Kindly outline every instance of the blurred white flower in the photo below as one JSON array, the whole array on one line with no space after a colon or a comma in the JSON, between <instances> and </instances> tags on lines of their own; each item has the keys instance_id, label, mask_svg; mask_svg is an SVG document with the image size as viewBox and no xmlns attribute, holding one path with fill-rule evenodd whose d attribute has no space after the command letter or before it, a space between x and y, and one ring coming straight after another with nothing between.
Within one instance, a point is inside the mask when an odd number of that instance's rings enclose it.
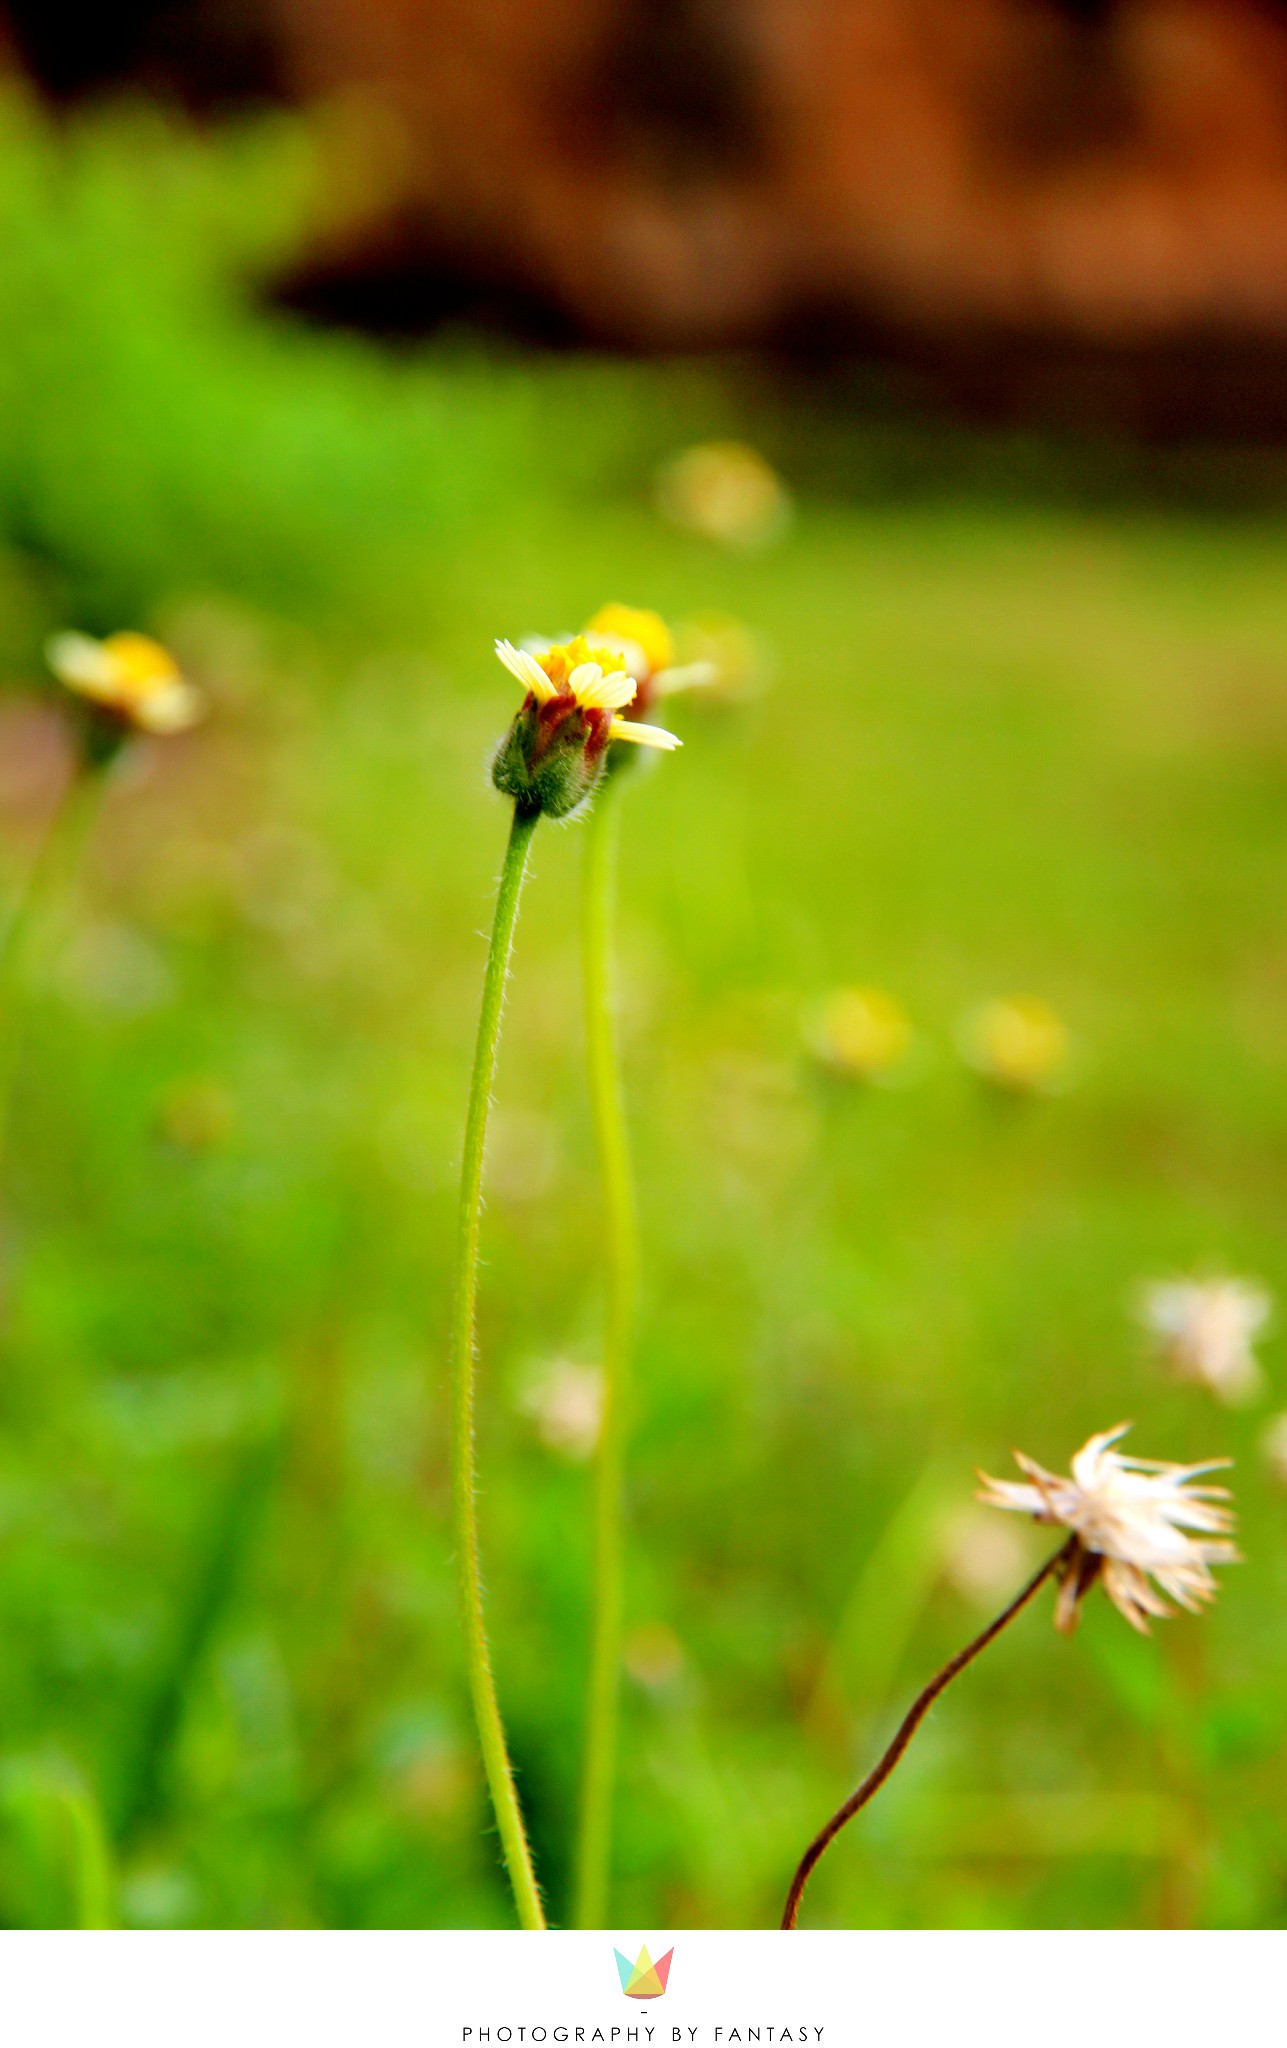
<instances>
[{"instance_id":1,"label":"blurred white flower","mask_svg":"<svg viewBox=\"0 0 1287 2048\"><path fill-rule=\"evenodd\" d=\"M1251 1346L1270 1321L1273 1299L1263 1287L1247 1279L1225 1278L1205 1280L1173 1280L1149 1284L1140 1297L1139 1314L1177 1377L1203 1384L1230 1405L1253 1400L1263 1388L1264 1376Z\"/></svg>"},{"instance_id":2,"label":"blurred white flower","mask_svg":"<svg viewBox=\"0 0 1287 2048\"><path fill-rule=\"evenodd\" d=\"M604 1397L603 1376L601 1369L560 1361L550 1366L528 1387L521 1399L521 1408L535 1420L538 1436L547 1447L573 1462L585 1462L594 1454L600 1435Z\"/></svg>"},{"instance_id":3,"label":"blurred white flower","mask_svg":"<svg viewBox=\"0 0 1287 2048\"><path fill-rule=\"evenodd\" d=\"M964 1598L984 1607L991 1607L1016 1585L1025 1570L1027 1555L1020 1533L1012 1526L983 1517L975 1507L951 1515L943 1531L943 1568L948 1581Z\"/></svg>"},{"instance_id":4,"label":"blurred white flower","mask_svg":"<svg viewBox=\"0 0 1287 2048\"><path fill-rule=\"evenodd\" d=\"M1226 1488L1192 1485L1192 1481L1229 1463L1224 1459L1191 1466L1125 1458L1112 1448L1130 1425L1092 1436L1072 1460L1072 1478L1057 1477L1017 1451L1013 1454L1029 1483L1000 1481L980 1472L985 1487L978 1497L988 1505L1029 1514L1038 1522L1064 1526L1076 1540L1062 1575L1055 1620L1065 1634L1075 1629L1081 1600L1101 1575L1108 1596L1135 1629L1148 1634L1148 1616L1166 1616L1172 1611L1149 1580L1189 1612L1214 1598L1217 1588L1210 1566L1238 1561L1238 1551L1227 1538L1234 1525Z\"/></svg>"}]
</instances>

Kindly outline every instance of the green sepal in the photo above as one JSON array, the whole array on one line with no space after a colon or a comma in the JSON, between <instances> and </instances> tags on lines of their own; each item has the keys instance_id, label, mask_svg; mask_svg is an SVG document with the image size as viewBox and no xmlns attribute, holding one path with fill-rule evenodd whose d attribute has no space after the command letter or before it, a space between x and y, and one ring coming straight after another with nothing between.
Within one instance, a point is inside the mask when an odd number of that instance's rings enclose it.
<instances>
[{"instance_id":1,"label":"green sepal","mask_svg":"<svg viewBox=\"0 0 1287 2048\"><path fill-rule=\"evenodd\" d=\"M604 750L598 749L592 758L587 750L587 722L579 709L568 710L551 730L535 705L524 704L498 748L492 763L492 782L499 792L511 798L522 810L556 818L565 818L587 801L600 780L604 766Z\"/></svg>"}]
</instances>

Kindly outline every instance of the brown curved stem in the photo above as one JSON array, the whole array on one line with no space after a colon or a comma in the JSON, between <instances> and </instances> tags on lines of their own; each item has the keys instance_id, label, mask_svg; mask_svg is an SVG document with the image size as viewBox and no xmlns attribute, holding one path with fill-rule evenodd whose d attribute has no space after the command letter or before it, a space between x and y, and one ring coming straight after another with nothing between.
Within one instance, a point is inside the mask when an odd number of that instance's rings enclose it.
<instances>
[{"instance_id":1,"label":"brown curved stem","mask_svg":"<svg viewBox=\"0 0 1287 2048\"><path fill-rule=\"evenodd\" d=\"M1003 1611L979 1635L949 1661L919 1694L881 1759L810 1844L800 1862L788 1895L781 1924L782 1930L794 1930L805 1887L816 1864L837 1834L871 1799L893 1772L930 1707L956 1676L978 1656L1027 1605L1046 1581L1072 1561L1077 1539L1071 1536L1041 1567Z\"/></svg>"}]
</instances>

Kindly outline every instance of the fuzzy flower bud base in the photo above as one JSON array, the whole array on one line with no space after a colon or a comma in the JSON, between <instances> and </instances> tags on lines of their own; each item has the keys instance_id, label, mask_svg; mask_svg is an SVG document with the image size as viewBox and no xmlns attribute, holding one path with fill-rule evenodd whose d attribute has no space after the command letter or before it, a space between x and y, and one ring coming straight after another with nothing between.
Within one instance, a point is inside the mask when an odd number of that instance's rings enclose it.
<instances>
[{"instance_id":1,"label":"fuzzy flower bud base","mask_svg":"<svg viewBox=\"0 0 1287 2048\"><path fill-rule=\"evenodd\" d=\"M492 763L492 782L499 792L511 798L521 811L558 819L570 816L588 800L603 775L609 724L607 714L587 711L568 698L556 698L546 703L525 702L498 748Z\"/></svg>"}]
</instances>

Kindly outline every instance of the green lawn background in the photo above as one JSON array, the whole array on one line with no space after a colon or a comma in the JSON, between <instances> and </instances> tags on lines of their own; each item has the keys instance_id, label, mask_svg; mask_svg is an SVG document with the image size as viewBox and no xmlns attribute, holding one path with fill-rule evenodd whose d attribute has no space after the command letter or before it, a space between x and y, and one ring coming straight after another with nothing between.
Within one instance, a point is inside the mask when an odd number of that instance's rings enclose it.
<instances>
[{"instance_id":1,"label":"green lawn background","mask_svg":"<svg viewBox=\"0 0 1287 2048\"><path fill-rule=\"evenodd\" d=\"M75 884L53 906L28 998L6 1170L0 1397L0 1917L10 1924L507 1925L509 1912L465 1701L448 1545L443 1340L456 1165L488 910L506 822L485 765L514 700L491 639L575 625L606 597L744 620L764 650L773 686L741 703L678 706L685 750L636 778L624 830L623 1017L647 1256L630 1479L629 1627L670 1652L627 1684L613 1917L622 1925L772 1925L794 1861L924 1679L1042 1554L1020 1528L990 1590L963 1591L951 1558L987 1521L969 1508L976 1463L1002 1472L1014 1443L1058 1467L1090 1431L1133 1417L1142 1455L1233 1455L1245 1553L1213 1612L1138 1640L1099 1602L1070 1646L1034 1611L936 1711L902 1773L817 1875L810 1925L1281 1924L1287 1899L1283 1515L1260 1439L1287 1386L1280 1336L1264 1347L1275 1395L1243 1412L1166 1381L1130 1315L1140 1277L1225 1264L1286 1291L1284 800L1287 795L1287 585L1281 517L1123 490L1070 491L1068 454L1014 445L865 430L836 400L739 363L650 365L522 356L452 336L398 351L302 327L263 303L329 201L309 131L280 119L202 137L142 107L55 128L15 100L0 125L0 884L19 888L58 769L44 633L136 625L166 634L214 698L210 723L116 779ZM481 1516L499 1682L553 1919L566 1919L586 1634L588 1472L540 1443L523 1394L551 1360L594 1361L600 1300L596 1188L582 1071L575 936L582 842L576 824L539 833L502 1049L481 1295ZM732 555L660 523L650 478L675 446L733 431L767 447L798 494L794 527L770 554ZM1075 1037L1074 1086L1031 1103L985 1096L953 1050L961 1011L988 994L1033 990L1057 1005ZM918 1031L908 1086L864 1091L818 1072L804 1047L810 1006L851 981L889 988Z\"/></svg>"}]
</instances>

